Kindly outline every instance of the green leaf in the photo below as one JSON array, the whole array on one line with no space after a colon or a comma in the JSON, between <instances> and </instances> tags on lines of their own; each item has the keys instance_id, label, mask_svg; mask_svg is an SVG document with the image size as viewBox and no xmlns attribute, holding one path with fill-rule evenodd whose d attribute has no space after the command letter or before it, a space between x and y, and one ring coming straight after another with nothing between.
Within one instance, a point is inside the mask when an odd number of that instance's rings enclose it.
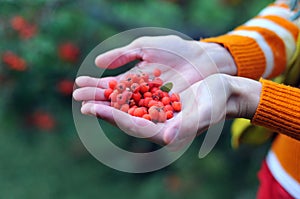
<instances>
[{"instance_id":1,"label":"green leaf","mask_svg":"<svg viewBox=\"0 0 300 199\"><path fill-rule=\"evenodd\" d=\"M161 90L165 92L170 92L170 91L173 87L173 86L172 82L169 82L160 87Z\"/></svg>"}]
</instances>

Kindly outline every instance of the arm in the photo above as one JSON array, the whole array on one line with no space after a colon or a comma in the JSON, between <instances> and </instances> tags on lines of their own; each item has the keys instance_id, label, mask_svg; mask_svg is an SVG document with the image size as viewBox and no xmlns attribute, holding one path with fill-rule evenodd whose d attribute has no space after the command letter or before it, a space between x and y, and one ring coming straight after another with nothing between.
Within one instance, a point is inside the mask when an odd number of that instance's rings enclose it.
<instances>
[{"instance_id":1,"label":"arm","mask_svg":"<svg viewBox=\"0 0 300 199\"><path fill-rule=\"evenodd\" d=\"M218 37L205 39L202 41L209 42L213 42L218 43L226 48L230 52L234 59L237 66L237 75L254 79L259 79L260 77L269 78L275 77L282 73L286 68L291 60L296 50L296 43L299 30L295 23L293 23L288 19L296 13L290 10L287 4L289 1L276 1L275 3L270 5L264 9L254 18L230 32L224 35Z\"/></svg>"},{"instance_id":2,"label":"arm","mask_svg":"<svg viewBox=\"0 0 300 199\"><path fill-rule=\"evenodd\" d=\"M270 81L261 79L260 81L262 84L262 91L259 104L255 114L252 120L252 124L263 126L272 130L279 133L285 134L298 140L300 140L300 89L275 83Z\"/></svg>"}]
</instances>

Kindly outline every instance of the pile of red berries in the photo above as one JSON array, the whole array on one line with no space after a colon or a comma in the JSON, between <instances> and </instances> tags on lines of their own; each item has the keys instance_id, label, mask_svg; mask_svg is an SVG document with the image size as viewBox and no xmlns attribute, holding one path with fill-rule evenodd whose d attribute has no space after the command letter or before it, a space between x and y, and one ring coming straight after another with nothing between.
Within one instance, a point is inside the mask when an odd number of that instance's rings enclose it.
<instances>
[{"instance_id":1,"label":"pile of red berries","mask_svg":"<svg viewBox=\"0 0 300 199\"><path fill-rule=\"evenodd\" d=\"M104 94L106 99L111 100L111 106L115 108L125 112L133 116L140 117L155 122L164 122L168 119L172 118L174 113L181 111L181 107L180 96L176 93L169 94L170 88L172 84L170 83L163 85L163 80L160 78L161 72L159 69L154 69L151 75L143 72L136 74L127 74L124 79L119 82L115 80L111 80L109 83L109 88L105 90Z\"/></svg>"}]
</instances>

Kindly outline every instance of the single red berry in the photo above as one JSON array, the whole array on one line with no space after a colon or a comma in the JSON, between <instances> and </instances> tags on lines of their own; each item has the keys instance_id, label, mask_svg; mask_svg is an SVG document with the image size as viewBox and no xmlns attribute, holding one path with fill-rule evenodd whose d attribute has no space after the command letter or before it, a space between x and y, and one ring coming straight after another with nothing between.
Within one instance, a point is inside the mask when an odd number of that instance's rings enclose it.
<instances>
[{"instance_id":1,"label":"single red berry","mask_svg":"<svg viewBox=\"0 0 300 199\"><path fill-rule=\"evenodd\" d=\"M132 107L128 109L128 114L132 115L133 116L134 116L134 112L137 107Z\"/></svg>"},{"instance_id":2,"label":"single red berry","mask_svg":"<svg viewBox=\"0 0 300 199\"><path fill-rule=\"evenodd\" d=\"M122 95L123 95L127 103L128 101L129 103L129 99L130 100L132 96L132 92L127 90L123 91Z\"/></svg>"},{"instance_id":3,"label":"single red berry","mask_svg":"<svg viewBox=\"0 0 300 199\"><path fill-rule=\"evenodd\" d=\"M170 97L168 93L167 92L163 92L163 97Z\"/></svg>"},{"instance_id":4,"label":"single red berry","mask_svg":"<svg viewBox=\"0 0 300 199\"><path fill-rule=\"evenodd\" d=\"M174 109L173 109L172 105L168 104L170 105L165 105L164 107L164 111L167 112L168 111L172 111L172 113Z\"/></svg>"},{"instance_id":5,"label":"single red berry","mask_svg":"<svg viewBox=\"0 0 300 199\"><path fill-rule=\"evenodd\" d=\"M152 121L156 123L157 122L159 121L159 108L157 106L153 106L151 107L150 107L148 111Z\"/></svg>"},{"instance_id":6,"label":"single red berry","mask_svg":"<svg viewBox=\"0 0 300 199\"><path fill-rule=\"evenodd\" d=\"M116 80L110 80L109 83L109 88L114 89L115 89L115 88L118 83Z\"/></svg>"},{"instance_id":7,"label":"single red berry","mask_svg":"<svg viewBox=\"0 0 300 199\"><path fill-rule=\"evenodd\" d=\"M133 115L137 117L143 117L144 113L144 109L143 109L140 107L139 107L135 109Z\"/></svg>"},{"instance_id":8,"label":"single red berry","mask_svg":"<svg viewBox=\"0 0 300 199\"><path fill-rule=\"evenodd\" d=\"M165 111L163 111L160 107L159 116L158 122L162 122L162 123L166 121L167 120L167 116Z\"/></svg>"},{"instance_id":9,"label":"single red berry","mask_svg":"<svg viewBox=\"0 0 300 199\"><path fill-rule=\"evenodd\" d=\"M67 42L62 44L58 47L58 51L59 57L65 61L72 62L76 62L78 60L80 53L80 51L78 47L74 44L70 42Z\"/></svg>"},{"instance_id":10,"label":"single red berry","mask_svg":"<svg viewBox=\"0 0 300 199\"><path fill-rule=\"evenodd\" d=\"M133 83L134 83L132 78L132 74L131 76L126 79L125 78L124 84L125 82L126 87L130 88Z\"/></svg>"},{"instance_id":11,"label":"single red berry","mask_svg":"<svg viewBox=\"0 0 300 199\"><path fill-rule=\"evenodd\" d=\"M130 99L129 102L129 106L132 107L136 105L136 102L132 99Z\"/></svg>"},{"instance_id":12,"label":"single red berry","mask_svg":"<svg viewBox=\"0 0 300 199\"><path fill-rule=\"evenodd\" d=\"M161 74L161 70L156 68L155 70L154 68L153 74L155 77L159 77Z\"/></svg>"},{"instance_id":13,"label":"single red berry","mask_svg":"<svg viewBox=\"0 0 300 199\"><path fill-rule=\"evenodd\" d=\"M117 95L119 94L117 90L115 90L110 94L109 98L112 102L116 102L117 100Z\"/></svg>"},{"instance_id":14,"label":"single red berry","mask_svg":"<svg viewBox=\"0 0 300 199\"><path fill-rule=\"evenodd\" d=\"M116 85L116 89L121 93L126 89L126 87L125 83L121 82Z\"/></svg>"},{"instance_id":15,"label":"single red berry","mask_svg":"<svg viewBox=\"0 0 300 199\"><path fill-rule=\"evenodd\" d=\"M160 101L158 101L157 104L158 107L164 107L164 104Z\"/></svg>"},{"instance_id":16,"label":"single red berry","mask_svg":"<svg viewBox=\"0 0 300 199\"><path fill-rule=\"evenodd\" d=\"M169 119L173 118L173 111L167 111L166 114L167 119Z\"/></svg>"},{"instance_id":17,"label":"single red berry","mask_svg":"<svg viewBox=\"0 0 300 199\"><path fill-rule=\"evenodd\" d=\"M171 101L169 97L163 97L161 100L161 102L165 105L166 105L170 104Z\"/></svg>"},{"instance_id":18,"label":"single red berry","mask_svg":"<svg viewBox=\"0 0 300 199\"><path fill-rule=\"evenodd\" d=\"M170 97L171 101L174 102L176 102L174 101L178 102L180 101L180 97L179 94L175 93L172 93Z\"/></svg>"},{"instance_id":19,"label":"single red berry","mask_svg":"<svg viewBox=\"0 0 300 199\"><path fill-rule=\"evenodd\" d=\"M180 102L176 102L176 101L172 103L172 108L173 106L174 111L178 112L181 111L181 103Z\"/></svg>"},{"instance_id":20,"label":"single red berry","mask_svg":"<svg viewBox=\"0 0 300 199\"><path fill-rule=\"evenodd\" d=\"M158 90L160 89L157 87L152 87L150 91L152 93L154 93Z\"/></svg>"},{"instance_id":21,"label":"single red berry","mask_svg":"<svg viewBox=\"0 0 300 199\"><path fill-rule=\"evenodd\" d=\"M142 95L138 92L136 93L134 93L133 92L132 97L135 102L135 103L139 103L139 102L141 99Z\"/></svg>"},{"instance_id":22,"label":"single red berry","mask_svg":"<svg viewBox=\"0 0 300 199\"><path fill-rule=\"evenodd\" d=\"M130 87L131 91L135 93L139 91L140 87L141 86L137 83L133 83Z\"/></svg>"},{"instance_id":23,"label":"single red berry","mask_svg":"<svg viewBox=\"0 0 300 199\"><path fill-rule=\"evenodd\" d=\"M18 31L19 31L26 27L28 23L27 22L22 16L14 16L10 21L10 23L13 29L17 30Z\"/></svg>"},{"instance_id":24,"label":"single red berry","mask_svg":"<svg viewBox=\"0 0 300 199\"><path fill-rule=\"evenodd\" d=\"M153 106L157 106L158 104L159 103L155 100L150 100L148 104L148 106L149 108Z\"/></svg>"},{"instance_id":25,"label":"single red berry","mask_svg":"<svg viewBox=\"0 0 300 199\"><path fill-rule=\"evenodd\" d=\"M122 105L126 103L126 97L122 94L118 94L117 97L117 103L120 105Z\"/></svg>"},{"instance_id":26,"label":"single red berry","mask_svg":"<svg viewBox=\"0 0 300 199\"><path fill-rule=\"evenodd\" d=\"M150 87L152 88L153 87L159 87L163 85L163 80L161 78L157 77L156 77L150 82L148 82Z\"/></svg>"},{"instance_id":27,"label":"single red berry","mask_svg":"<svg viewBox=\"0 0 300 199\"><path fill-rule=\"evenodd\" d=\"M145 119L151 121L151 118L150 114L144 114L143 117Z\"/></svg>"},{"instance_id":28,"label":"single red berry","mask_svg":"<svg viewBox=\"0 0 300 199\"><path fill-rule=\"evenodd\" d=\"M109 99L111 94L113 93L113 89L109 88L107 89L105 89L104 94L105 98L108 100Z\"/></svg>"},{"instance_id":29,"label":"single red berry","mask_svg":"<svg viewBox=\"0 0 300 199\"><path fill-rule=\"evenodd\" d=\"M145 100L144 99L140 99L138 102L138 106L140 107L144 106L145 103L144 102Z\"/></svg>"},{"instance_id":30,"label":"single red berry","mask_svg":"<svg viewBox=\"0 0 300 199\"><path fill-rule=\"evenodd\" d=\"M161 90L157 90L157 92L156 90L154 94L153 92L153 96L156 96L154 97L152 98L157 98L158 100L162 99L163 95L163 91Z\"/></svg>"},{"instance_id":31,"label":"single red berry","mask_svg":"<svg viewBox=\"0 0 300 199\"><path fill-rule=\"evenodd\" d=\"M147 97L145 98L144 99L144 106L147 107L148 107L149 102L153 99L151 97Z\"/></svg>"},{"instance_id":32,"label":"single red berry","mask_svg":"<svg viewBox=\"0 0 300 199\"><path fill-rule=\"evenodd\" d=\"M129 105L127 104L123 104L120 109L122 111L127 113L129 109Z\"/></svg>"},{"instance_id":33,"label":"single red berry","mask_svg":"<svg viewBox=\"0 0 300 199\"><path fill-rule=\"evenodd\" d=\"M149 87L148 83L142 83L140 86L140 91L141 93L145 93L145 92L149 91Z\"/></svg>"},{"instance_id":34,"label":"single red berry","mask_svg":"<svg viewBox=\"0 0 300 199\"><path fill-rule=\"evenodd\" d=\"M73 90L74 82L70 80L65 79L65 80L60 81L57 86L58 91L62 94L67 96L72 94Z\"/></svg>"},{"instance_id":35,"label":"single red berry","mask_svg":"<svg viewBox=\"0 0 300 199\"><path fill-rule=\"evenodd\" d=\"M141 76L144 81L147 82L149 81L149 75L146 73L142 73Z\"/></svg>"},{"instance_id":36,"label":"single red berry","mask_svg":"<svg viewBox=\"0 0 300 199\"><path fill-rule=\"evenodd\" d=\"M148 97L152 97L152 93L148 91L149 92L145 92L143 95L144 98Z\"/></svg>"},{"instance_id":37,"label":"single red berry","mask_svg":"<svg viewBox=\"0 0 300 199\"><path fill-rule=\"evenodd\" d=\"M121 104L120 104L117 102L111 102L111 106L117 109L120 109L121 108Z\"/></svg>"}]
</instances>

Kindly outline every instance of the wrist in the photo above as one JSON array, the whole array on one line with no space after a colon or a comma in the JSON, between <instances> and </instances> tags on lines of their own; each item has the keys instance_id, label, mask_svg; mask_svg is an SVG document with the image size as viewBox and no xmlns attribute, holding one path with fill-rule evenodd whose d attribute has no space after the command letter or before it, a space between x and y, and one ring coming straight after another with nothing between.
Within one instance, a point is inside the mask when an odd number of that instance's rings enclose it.
<instances>
[{"instance_id":1,"label":"wrist","mask_svg":"<svg viewBox=\"0 0 300 199\"><path fill-rule=\"evenodd\" d=\"M255 114L257 108L259 103L261 94L262 86L260 82L246 78L240 77L228 77L228 82L230 90L230 93L227 104L227 117L232 118L241 118L252 119Z\"/></svg>"},{"instance_id":2,"label":"wrist","mask_svg":"<svg viewBox=\"0 0 300 199\"><path fill-rule=\"evenodd\" d=\"M214 71L209 75L218 73L225 74L235 76L237 73L237 68L234 60L230 53L227 49L220 45L216 43L211 43L199 41L193 41L198 45L196 46L200 46L201 55L209 58L210 60L209 61L214 63L213 70L211 67L211 71ZM199 64L198 62L196 66L202 67L201 66L203 65L203 61L199 58Z\"/></svg>"}]
</instances>

